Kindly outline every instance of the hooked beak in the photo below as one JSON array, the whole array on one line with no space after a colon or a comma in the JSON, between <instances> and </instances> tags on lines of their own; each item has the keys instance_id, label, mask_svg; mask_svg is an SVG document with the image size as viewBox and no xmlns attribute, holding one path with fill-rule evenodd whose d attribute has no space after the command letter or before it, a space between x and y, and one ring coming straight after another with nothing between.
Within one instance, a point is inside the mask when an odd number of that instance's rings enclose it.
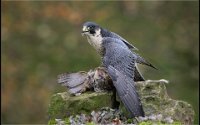
<instances>
[{"instance_id":1,"label":"hooked beak","mask_svg":"<svg viewBox=\"0 0 200 125\"><path fill-rule=\"evenodd\" d=\"M83 26L81 34L83 35L88 32L89 32L89 31L86 26Z\"/></svg>"}]
</instances>

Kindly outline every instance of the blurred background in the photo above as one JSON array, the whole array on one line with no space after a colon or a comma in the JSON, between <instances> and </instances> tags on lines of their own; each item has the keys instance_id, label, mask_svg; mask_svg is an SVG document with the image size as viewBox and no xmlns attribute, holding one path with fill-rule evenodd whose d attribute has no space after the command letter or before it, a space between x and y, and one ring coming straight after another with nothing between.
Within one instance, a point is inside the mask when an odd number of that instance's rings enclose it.
<instances>
[{"instance_id":1,"label":"blurred background","mask_svg":"<svg viewBox=\"0 0 200 125\"><path fill-rule=\"evenodd\" d=\"M88 43L85 37L81 37L82 24L86 21L93 21L110 30L119 34L139 49L138 53L156 66L160 70L155 70L144 66L140 66L141 71L146 79L167 79L170 83L166 85L169 94L173 99L186 101L192 105L195 110L195 123L198 124L199 106L198 108L199 100L199 44L199 1L188 2L190 1L169 2L165 1L161 2L137 2L124 1L98 2L82 2L78 1L74 2L70 1L64 2L13 2L3 1L1 7L1 60L1 123L30 123L34 124L39 123L47 123L48 119L47 111L49 102L51 97L54 93L67 91L66 89L57 84L56 79L58 74L67 72L87 71L100 65L100 58L94 49Z\"/></svg>"}]
</instances>

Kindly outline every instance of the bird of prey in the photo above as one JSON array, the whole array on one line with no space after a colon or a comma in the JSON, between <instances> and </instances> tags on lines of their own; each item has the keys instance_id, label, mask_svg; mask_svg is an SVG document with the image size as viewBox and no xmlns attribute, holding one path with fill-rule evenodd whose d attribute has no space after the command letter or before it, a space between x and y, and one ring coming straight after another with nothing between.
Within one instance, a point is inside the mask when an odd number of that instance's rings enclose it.
<instances>
[{"instance_id":1,"label":"bird of prey","mask_svg":"<svg viewBox=\"0 0 200 125\"><path fill-rule=\"evenodd\" d=\"M97 51L102 57L102 64L105 68L107 71L113 82L113 84L118 95L128 111L130 112L133 117L141 116L145 116L140 100L139 95L138 95L134 86L134 80L138 81L142 80L143 81L144 79L139 72L136 66L136 63L139 63L147 65L156 68L153 66L143 58L131 50L137 50L137 48L132 45L127 41L123 38L115 33L109 31L101 27L97 24L92 22L87 22L83 24L82 33L82 35L86 36L88 41Z\"/></svg>"},{"instance_id":2,"label":"bird of prey","mask_svg":"<svg viewBox=\"0 0 200 125\"><path fill-rule=\"evenodd\" d=\"M126 47L131 50L139 50L136 47L131 44L126 40L117 34L113 32L109 31L106 29L102 28L97 24L93 22L86 22L85 24L84 22L83 28L82 35L86 35L89 43L95 48L100 55L102 55L102 49L101 45L102 41L103 38L110 37L115 39L119 39L119 44L125 47ZM134 67L134 81L142 81L146 80L144 78L139 71L137 67L137 63L149 66L155 69L158 69L155 67L150 63L140 56L134 52L133 52L137 57L135 66ZM91 29L90 30L86 28L90 28L91 26ZM95 29L100 29L98 30ZM97 34L95 31L96 30ZM89 35L90 34L92 35Z\"/></svg>"}]
</instances>

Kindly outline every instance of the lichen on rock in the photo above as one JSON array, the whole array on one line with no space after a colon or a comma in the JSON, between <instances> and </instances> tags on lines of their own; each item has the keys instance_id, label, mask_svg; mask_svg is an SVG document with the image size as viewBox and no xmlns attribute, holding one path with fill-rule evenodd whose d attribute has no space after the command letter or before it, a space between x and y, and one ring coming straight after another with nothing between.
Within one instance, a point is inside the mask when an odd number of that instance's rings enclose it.
<instances>
[{"instance_id":1,"label":"lichen on rock","mask_svg":"<svg viewBox=\"0 0 200 125\"><path fill-rule=\"evenodd\" d=\"M141 82L137 82L136 85L138 92L141 98L142 104L146 115L158 114L162 114L162 115L164 119L169 118L170 118L174 121L179 121L184 124L192 124L194 120L194 111L191 105L186 102L172 99L168 96L165 84L168 83L166 80L146 80L148 81Z\"/></svg>"}]
</instances>

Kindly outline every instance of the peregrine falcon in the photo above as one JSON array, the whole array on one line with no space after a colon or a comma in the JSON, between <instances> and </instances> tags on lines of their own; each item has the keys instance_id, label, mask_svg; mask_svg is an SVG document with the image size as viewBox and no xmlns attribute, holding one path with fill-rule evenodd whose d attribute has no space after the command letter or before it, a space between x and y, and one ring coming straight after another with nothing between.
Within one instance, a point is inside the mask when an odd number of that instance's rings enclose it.
<instances>
[{"instance_id":1,"label":"peregrine falcon","mask_svg":"<svg viewBox=\"0 0 200 125\"><path fill-rule=\"evenodd\" d=\"M87 22L83 24L82 35L85 35L87 38L89 43L96 49L98 53L102 56L103 49L102 48L101 44L103 39L109 37L116 39L119 39L119 44L124 47L131 50L139 50L136 47L131 44L126 40L117 34L101 27L97 24L93 22ZM146 80L144 78L139 71L137 67L137 63L149 66L155 69L158 69L155 67L150 63L140 56L134 52L133 53L137 56L136 63L134 66L134 81L142 81Z\"/></svg>"},{"instance_id":2,"label":"peregrine falcon","mask_svg":"<svg viewBox=\"0 0 200 125\"><path fill-rule=\"evenodd\" d=\"M143 81L144 79L137 69L136 64L137 63L145 64L146 65L155 68L155 67L148 62L143 58L131 50L138 50L137 48L132 45L127 41L123 38L117 34L113 32L111 32L101 27L97 24L92 22L87 22L83 24L82 33L82 35L86 36L88 41L97 51L102 57L102 65L104 66L112 80L117 93L123 103L128 111L130 112L133 117L141 116L145 116L139 97L134 86L134 81L138 81L142 80Z\"/></svg>"}]
</instances>

